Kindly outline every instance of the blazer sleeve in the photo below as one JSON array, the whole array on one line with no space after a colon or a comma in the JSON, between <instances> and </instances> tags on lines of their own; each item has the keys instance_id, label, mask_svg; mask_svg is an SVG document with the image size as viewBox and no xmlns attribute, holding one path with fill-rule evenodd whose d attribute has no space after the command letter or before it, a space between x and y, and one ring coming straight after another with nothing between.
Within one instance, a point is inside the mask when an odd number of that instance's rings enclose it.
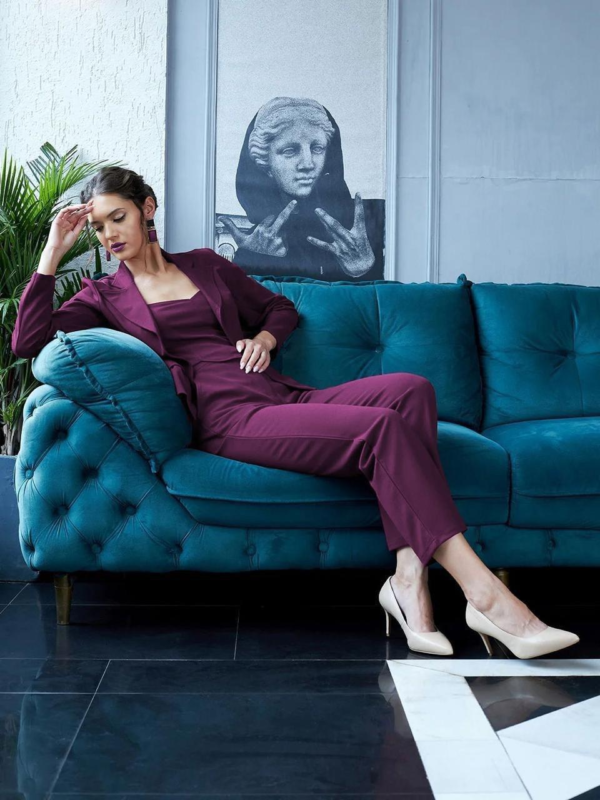
<instances>
[{"instance_id":1,"label":"blazer sleeve","mask_svg":"<svg viewBox=\"0 0 600 800\"><path fill-rule=\"evenodd\" d=\"M53 337L57 330L68 332L95 327L112 327L98 307L95 293L88 278L81 278L84 287L58 309L53 311L53 304L56 276L35 271L21 296L15 324L11 339L11 349L17 357L34 358Z\"/></svg>"},{"instance_id":2,"label":"blazer sleeve","mask_svg":"<svg viewBox=\"0 0 600 800\"><path fill-rule=\"evenodd\" d=\"M213 250L207 248L216 264L216 268L233 295L237 305L240 317L248 328L266 330L276 338L276 346L271 352L271 360L276 357L284 343L299 323L299 315L293 302L281 294L273 292L251 277L239 266L218 254Z\"/></svg>"}]
</instances>

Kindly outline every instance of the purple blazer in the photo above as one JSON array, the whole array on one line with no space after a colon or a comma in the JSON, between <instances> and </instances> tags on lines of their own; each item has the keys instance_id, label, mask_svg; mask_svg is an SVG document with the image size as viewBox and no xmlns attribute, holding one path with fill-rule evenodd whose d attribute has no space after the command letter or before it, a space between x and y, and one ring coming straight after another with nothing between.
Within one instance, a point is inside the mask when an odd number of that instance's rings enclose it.
<instances>
[{"instance_id":1,"label":"purple blazer","mask_svg":"<svg viewBox=\"0 0 600 800\"><path fill-rule=\"evenodd\" d=\"M140 292L129 269L122 261L117 270L109 276L96 280L82 277L82 289L56 310L52 310L56 276L34 272L21 297L17 318L11 340L12 351L17 357L34 358L54 336L57 330L69 332L95 327L107 327L127 333L143 341L161 356L171 371L177 394L182 396L187 408L194 407L191 382L182 364L169 358L149 307ZM274 359L284 342L298 325L299 316L293 303L283 295L273 292L246 274L245 270L208 248L199 248L188 252L171 254L160 248L164 259L177 265L205 295L233 347L239 339L250 338L261 330L266 330L275 337L277 343L270 357ZM293 388L306 389L314 388L281 374L270 365L265 372L270 378ZM245 329L254 329L254 333L246 334Z\"/></svg>"}]
</instances>

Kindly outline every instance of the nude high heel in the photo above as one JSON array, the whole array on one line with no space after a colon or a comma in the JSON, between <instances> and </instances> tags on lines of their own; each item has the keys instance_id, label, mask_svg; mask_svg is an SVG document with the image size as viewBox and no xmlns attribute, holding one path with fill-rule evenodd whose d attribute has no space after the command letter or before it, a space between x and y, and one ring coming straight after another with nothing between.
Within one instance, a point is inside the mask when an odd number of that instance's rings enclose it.
<instances>
[{"instance_id":1,"label":"nude high heel","mask_svg":"<svg viewBox=\"0 0 600 800\"><path fill-rule=\"evenodd\" d=\"M393 590L390 577L386 580L379 593L379 602L386 615L386 637L390 636L389 618L390 614L397 620L406 636L409 648L414 651L437 655L453 655L452 645L445 635L436 628L436 632L416 632L409 627Z\"/></svg>"},{"instance_id":2,"label":"nude high heel","mask_svg":"<svg viewBox=\"0 0 600 800\"><path fill-rule=\"evenodd\" d=\"M574 633L549 626L544 630L532 636L522 637L513 635L497 626L467 600L466 613L466 622L469 628L479 633L490 656L492 656L493 652L489 637L494 637L504 644L517 658L524 659L533 658L566 648L580 641L580 637Z\"/></svg>"}]
</instances>

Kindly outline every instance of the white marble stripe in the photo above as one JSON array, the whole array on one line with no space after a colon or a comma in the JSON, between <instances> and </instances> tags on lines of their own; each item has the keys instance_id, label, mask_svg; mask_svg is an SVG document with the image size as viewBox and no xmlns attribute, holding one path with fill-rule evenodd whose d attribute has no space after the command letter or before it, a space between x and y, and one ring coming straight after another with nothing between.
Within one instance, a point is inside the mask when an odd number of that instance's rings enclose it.
<instances>
[{"instance_id":1,"label":"white marble stripe","mask_svg":"<svg viewBox=\"0 0 600 800\"><path fill-rule=\"evenodd\" d=\"M499 793L515 796L513 800L530 800L528 795L512 763L468 685L464 677L412 666L409 661L389 661L388 664L432 790L436 798L444 794L477 793L497 798Z\"/></svg>"},{"instance_id":2,"label":"white marble stripe","mask_svg":"<svg viewBox=\"0 0 600 800\"><path fill-rule=\"evenodd\" d=\"M600 675L600 659L545 659L541 658L529 659L461 659L441 658L433 659L421 658L405 660L388 660L388 664L408 665L412 667L425 669L468 677L473 676L571 676Z\"/></svg>"},{"instance_id":3,"label":"white marble stripe","mask_svg":"<svg viewBox=\"0 0 600 800\"><path fill-rule=\"evenodd\" d=\"M498 732L499 737L534 800L567 800L600 785L600 697L594 697L506 728Z\"/></svg>"},{"instance_id":4,"label":"white marble stripe","mask_svg":"<svg viewBox=\"0 0 600 800\"><path fill-rule=\"evenodd\" d=\"M569 706L508 728L496 734L466 681L464 676L571 676L600 674L600 660L596 659L418 659L387 661L436 800L568 800L600 784L600 745L595 744L600 726L600 697ZM553 763L562 777L544 777L553 776ZM576 769L577 775L571 782L568 775Z\"/></svg>"},{"instance_id":5,"label":"white marble stripe","mask_svg":"<svg viewBox=\"0 0 600 800\"><path fill-rule=\"evenodd\" d=\"M435 795L436 800L523 800L523 798L529 799L529 795L521 792L517 793L511 792L507 793L503 792L483 793L478 792L474 793L470 792L464 793L439 793Z\"/></svg>"}]
</instances>

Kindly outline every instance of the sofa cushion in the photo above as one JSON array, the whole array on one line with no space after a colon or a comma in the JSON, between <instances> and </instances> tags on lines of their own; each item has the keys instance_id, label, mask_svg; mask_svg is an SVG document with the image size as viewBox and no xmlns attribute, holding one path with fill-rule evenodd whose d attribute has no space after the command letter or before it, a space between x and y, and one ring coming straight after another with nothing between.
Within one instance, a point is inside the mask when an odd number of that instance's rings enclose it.
<instances>
[{"instance_id":1,"label":"sofa cushion","mask_svg":"<svg viewBox=\"0 0 600 800\"><path fill-rule=\"evenodd\" d=\"M483 429L507 423L528 420L600 415L600 287L556 283L506 284L489 283L472 284L471 290L480 346L484 389Z\"/></svg>"},{"instance_id":2,"label":"sofa cushion","mask_svg":"<svg viewBox=\"0 0 600 800\"><path fill-rule=\"evenodd\" d=\"M531 528L566 528L597 529L600 516L600 416L581 418L560 418L512 423L487 429L482 433L503 447L510 457L512 489L509 524L514 527Z\"/></svg>"},{"instance_id":3,"label":"sofa cushion","mask_svg":"<svg viewBox=\"0 0 600 800\"><path fill-rule=\"evenodd\" d=\"M309 474L251 464L193 449L184 449L162 464L160 475L169 493L177 497L197 521L204 523L234 527L331 528L382 528L376 497L366 477L342 478ZM502 447L468 428L450 423L439 423L439 451L453 496L470 525L504 523L508 516L509 475L507 454Z\"/></svg>"},{"instance_id":4,"label":"sofa cushion","mask_svg":"<svg viewBox=\"0 0 600 800\"><path fill-rule=\"evenodd\" d=\"M139 339L123 332L100 327L68 333L59 331L32 362L32 371L37 380L58 389L68 398L89 410L106 423L148 461L152 472L157 474L160 464L191 441L192 429L180 399L176 393L170 370L158 354Z\"/></svg>"},{"instance_id":5,"label":"sofa cushion","mask_svg":"<svg viewBox=\"0 0 600 800\"><path fill-rule=\"evenodd\" d=\"M456 283L404 283L386 280L329 282L305 277L287 276L279 278L253 276L271 290L291 299L300 315L299 324L273 361L276 369L308 385L323 388L370 375L394 372L407 372L424 376L432 382L436 391L439 419L480 429L482 400L480 372L474 324L467 283L462 274Z\"/></svg>"}]
</instances>

